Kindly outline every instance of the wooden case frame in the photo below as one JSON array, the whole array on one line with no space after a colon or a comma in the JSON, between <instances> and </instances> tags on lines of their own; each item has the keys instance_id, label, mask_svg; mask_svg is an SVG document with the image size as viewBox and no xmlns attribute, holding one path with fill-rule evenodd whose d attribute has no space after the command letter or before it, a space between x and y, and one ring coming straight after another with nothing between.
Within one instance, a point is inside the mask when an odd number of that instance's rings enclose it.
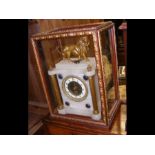
<instances>
[{"instance_id":1,"label":"wooden case frame","mask_svg":"<svg viewBox=\"0 0 155 155\"><path fill-rule=\"evenodd\" d=\"M99 133L102 133L102 131L109 130L113 121L115 115L118 109L120 104L119 99L119 88L117 62L116 44L115 35L115 28L113 23L111 22L103 22L101 23L94 23L76 26L62 28L47 32L36 34L31 37L31 40L36 60L44 91L48 105L51 116L50 117L51 120L60 126L66 125L67 126L73 127L77 127L82 130L94 130ZM54 106L53 106L49 89L47 80L46 78L44 69L42 63L42 58L39 53L39 51L37 47L36 41L41 40L45 40L55 38L60 38L74 36L82 36L85 35L93 35L94 49L96 62L97 66L97 70L100 94L101 99L102 115L104 116L103 120L97 121L95 121L91 119L80 116L68 115L61 115L55 112ZM111 29L110 37L111 47L113 52L111 53L112 57L113 76L115 89L116 98L115 103L112 109L108 113L107 99L106 101L105 79L105 73L103 63L101 57L102 53L101 48L100 36L99 32L107 29Z\"/></svg>"}]
</instances>

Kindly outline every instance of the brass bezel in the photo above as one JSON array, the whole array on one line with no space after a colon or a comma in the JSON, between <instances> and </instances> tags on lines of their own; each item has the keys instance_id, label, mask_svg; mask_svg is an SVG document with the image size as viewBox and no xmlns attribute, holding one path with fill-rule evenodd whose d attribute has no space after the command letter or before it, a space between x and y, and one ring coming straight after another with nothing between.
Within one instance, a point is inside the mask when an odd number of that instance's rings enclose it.
<instances>
[{"instance_id":1,"label":"brass bezel","mask_svg":"<svg viewBox=\"0 0 155 155\"><path fill-rule=\"evenodd\" d=\"M70 97L68 98L76 102L80 102L85 100L87 98L88 94L88 88L84 80L77 76L73 75L68 75L70 76L67 76L63 79L62 84L62 89L64 93L67 97ZM81 98L80 99L76 99L68 94L65 88L65 81L69 78L76 78L82 82L84 84L86 91L85 95Z\"/></svg>"}]
</instances>

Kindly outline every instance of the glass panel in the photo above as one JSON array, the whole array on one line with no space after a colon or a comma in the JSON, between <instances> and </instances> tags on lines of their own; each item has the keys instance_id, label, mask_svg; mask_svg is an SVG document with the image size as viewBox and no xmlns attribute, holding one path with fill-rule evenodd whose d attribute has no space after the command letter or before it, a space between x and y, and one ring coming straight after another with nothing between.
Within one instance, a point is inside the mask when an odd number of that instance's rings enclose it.
<instances>
[{"instance_id":1,"label":"glass panel","mask_svg":"<svg viewBox=\"0 0 155 155\"><path fill-rule=\"evenodd\" d=\"M48 75L48 71L51 69L56 67L56 65L60 67L60 61L63 59L70 60L76 63L80 63L79 59L85 59L85 57L94 57L94 51L93 38L90 34L89 36L83 36L69 37L52 39L42 40L37 41L37 46L40 56L42 60L43 65L43 69L48 83L49 91L50 89L52 103L55 109L58 105L58 98L57 100L55 96L56 96L55 92L57 91L54 86L52 81L51 76ZM75 82L71 82L68 86L69 90L71 90L72 96L77 97L79 97L81 93L81 87L78 86L80 85L76 85ZM57 74L57 79L58 85L60 85L58 79L63 78L65 77L60 74ZM69 74L74 75L74 73L72 72L70 73L69 71ZM78 90L79 91L75 90L76 87ZM59 86L60 89L63 87L61 87ZM67 74L65 73L66 75L64 76L67 76ZM62 69L65 70L65 68ZM74 85L74 89L73 88Z\"/></svg>"},{"instance_id":2,"label":"glass panel","mask_svg":"<svg viewBox=\"0 0 155 155\"><path fill-rule=\"evenodd\" d=\"M74 59L79 57L79 55L82 59L85 55L88 57L94 57L93 44L92 36L80 36L76 37L69 37L57 39L55 39L41 40L37 42L38 48L41 55L44 59L45 62L48 69L52 67L56 67L54 66L63 59L63 57L67 59L68 58L72 58ZM80 50L86 51L87 52L82 55L80 55Z\"/></svg>"},{"instance_id":3,"label":"glass panel","mask_svg":"<svg viewBox=\"0 0 155 155\"><path fill-rule=\"evenodd\" d=\"M115 90L113 74L112 59L112 54L111 56L112 51L110 39L109 35L110 31L108 30L103 30L105 31L101 31L100 34L101 47L102 53L102 57L105 73L105 79L107 99L108 107L109 112L113 106L115 102Z\"/></svg>"}]
</instances>

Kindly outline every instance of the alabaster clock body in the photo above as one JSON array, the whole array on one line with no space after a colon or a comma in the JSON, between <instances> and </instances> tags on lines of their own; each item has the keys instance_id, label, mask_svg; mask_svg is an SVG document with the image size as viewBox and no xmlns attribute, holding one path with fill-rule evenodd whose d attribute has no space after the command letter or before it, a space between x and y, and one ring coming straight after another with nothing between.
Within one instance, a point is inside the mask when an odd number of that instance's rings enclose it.
<instances>
[{"instance_id":1,"label":"alabaster clock body","mask_svg":"<svg viewBox=\"0 0 155 155\"><path fill-rule=\"evenodd\" d=\"M96 65L95 58L89 56L88 60L83 60L77 63L71 62L73 61L63 60L56 64L56 68L49 70L49 75L51 75L56 74L61 95L63 103L63 107L62 109L58 109L59 114L72 114L86 116L93 118L91 119L100 120L101 118L101 105L99 93L98 80L96 74ZM93 103L92 94L93 96L90 86L90 78L93 78L94 82L94 88L96 93L98 110L98 114L94 114ZM89 67L91 67L91 70L89 70Z\"/></svg>"}]
</instances>

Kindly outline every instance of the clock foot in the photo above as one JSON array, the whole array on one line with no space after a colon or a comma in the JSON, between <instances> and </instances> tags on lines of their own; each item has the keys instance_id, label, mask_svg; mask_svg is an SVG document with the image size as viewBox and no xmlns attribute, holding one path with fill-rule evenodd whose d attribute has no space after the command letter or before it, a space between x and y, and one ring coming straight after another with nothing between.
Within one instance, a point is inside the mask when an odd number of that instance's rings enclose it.
<instances>
[{"instance_id":1,"label":"clock foot","mask_svg":"<svg viewBox=\"0 0 155 155\"><path fill-rule=\"evenodd\" d=\"M58 113L61 114L66 114L66 113L65 109L58 109Z\"/></svg>"},{"instance_id":2,"label":"clock foot","mask_svg":"<svg viewBox=\"0 0 155 155\"><path fill-rule=\"evenodd\" d=\"M92 117L93 120L100 120L101 118L101 113L97 113L99 114L93 114Z\"/></svg>"}]
</instances>

